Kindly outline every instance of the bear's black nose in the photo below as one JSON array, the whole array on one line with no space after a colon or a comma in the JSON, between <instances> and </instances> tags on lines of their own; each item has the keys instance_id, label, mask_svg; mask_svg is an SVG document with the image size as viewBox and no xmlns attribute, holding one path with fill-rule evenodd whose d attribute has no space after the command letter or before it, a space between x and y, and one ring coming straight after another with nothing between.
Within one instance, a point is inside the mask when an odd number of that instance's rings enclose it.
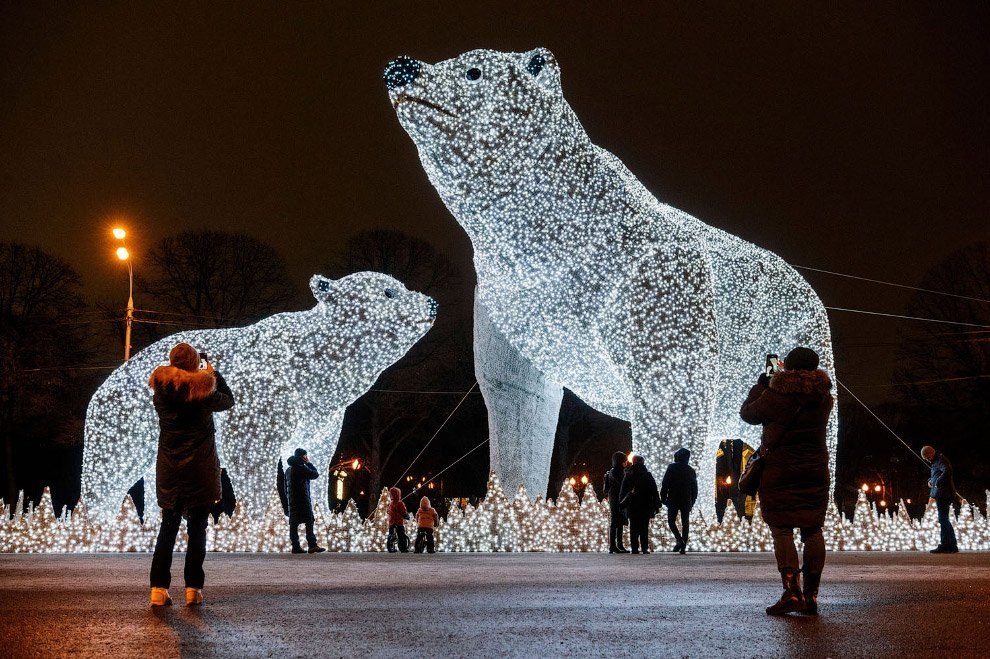
<instances>
[{"instance_id":1,"label":"bear's black nose","mask_svg":"<svg viewBox=\"0 0 990 659\"><path fill-rule=\"evenodd\" d=\"M418 76L421 66L420 62L409 57L401 56L389 62L384 71L384 79L388 89L392 90L410 83Z\"/></svg>"}]
</instances>

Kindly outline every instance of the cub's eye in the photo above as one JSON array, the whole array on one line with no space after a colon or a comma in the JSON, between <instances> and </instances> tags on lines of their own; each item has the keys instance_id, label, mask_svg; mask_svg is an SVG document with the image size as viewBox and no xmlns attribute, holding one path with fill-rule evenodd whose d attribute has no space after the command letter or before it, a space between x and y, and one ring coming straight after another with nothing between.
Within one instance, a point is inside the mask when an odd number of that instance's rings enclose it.
<instances>
[{"instance_id":1,"label":"cub's eye","mask_svg":"<svg viewBox=\"0 0 990 659\"><path fill-rule=\"evenodd\" d=\"M322 292L327 292L329 289L329 282L325 280L322 280L318 282L317 288Z\"/></svg>"},{"instance_id":2,"label":"cub's eye","mask_svg":"<svg viewBox=\"0 0 990 659\"><path fill-rule=\"evenodd\" d=\"M478 80L482 78L482 73L480 69L472 67L466 71L465 76L468 80L473 82Z\"/></svg>"},{"instance_id":3,"label":"cub's eye","mask_svg":"<svg viewBox=\"0 0 990 659\"><path fill-rule=\"evenodd\" d=\"M525 69L534 76L539 74L546 63L545 57L541 54L535 54L530 60Z\"/></svg>"},{"instance_id":4,"label":"cub's eye","mask_svg":"<svg viewBox=\"0 0 990 659\"><path fill-rule=\"evenodd\" d=\"M386 297L392 299L392 298L396 298L398 296L398 292L396 289L390 288L386 288L384 292Z\"/></svg>"}]
</instances>

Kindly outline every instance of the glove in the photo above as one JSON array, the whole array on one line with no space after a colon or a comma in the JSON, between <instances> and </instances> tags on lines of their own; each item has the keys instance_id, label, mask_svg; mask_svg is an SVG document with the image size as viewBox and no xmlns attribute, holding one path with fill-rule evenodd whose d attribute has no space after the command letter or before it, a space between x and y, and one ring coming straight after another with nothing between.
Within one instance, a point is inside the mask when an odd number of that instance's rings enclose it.
<instances>
[{"instance_id":1,"label":"glove","mask_svg":"<svg viewBox=\"0 0 990 659\"><path fill-rule=\"evenodd\" d=\"M769 387L770 379L766 374L767 373L763 373L758 377L757 383L765 387Z\"/></svg>"}]
</instances>

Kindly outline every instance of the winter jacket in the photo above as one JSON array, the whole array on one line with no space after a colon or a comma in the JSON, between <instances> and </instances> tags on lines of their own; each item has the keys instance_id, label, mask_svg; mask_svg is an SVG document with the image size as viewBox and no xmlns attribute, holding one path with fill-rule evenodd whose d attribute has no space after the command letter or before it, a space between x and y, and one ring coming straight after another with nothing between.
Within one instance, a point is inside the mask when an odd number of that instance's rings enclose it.
<instances>
[{"instance_id":1,"label":"winter jacket","mask_svg":"<svg viewBox=\"0 0 990 659\"><path fill-rule=\"evenodd\" d=\"M668 466L663 477L660 492L660 500L664 504L677 509L693 507L697 499L698 491L696 472L688 463L690 456L690 451L684 447L674 453L674 462Z\"/></svg>"},{"instance_id":2,"label":"winter jacket","mask_svg":"<svg viewBox=\"0 0 990 659\"><path fill-rule=\"evenodd\" d=\"M408 511L401 497L401 492L398 487L394 487L389 490L391 500L387 508L388 520L389 525L402 525L409 517Z\"/></svg>"},{"instance_id":3,"label":"winter jacket","mask_svg":"<svg viewBox=\"0 0 990 659\"><path fill-rule=\"evenodd\" d=\"M653 476L643 464L633 464L625 470L624 476L620 491L620 501L624 501L623 506L631 520L648 518L654 516L660 509L660 497L656 482Z\"/></svg>"},{"instance_id":4,"label":"winter jacket","mask_svg":"<svg viewBox=\"0 0 990 659\"><path fill-rule=\"evenodd\" d=\"M619 504L621 488L624 475L623 465L625 460L625 455L617 453L612 460L612 468L605 472L603 482L603 492L608 500L611 516L624 515L622 508Z\"/></svg>"},{"instance_id":5,"label":"winter jacket","mask_svg":"<svg viewBox=\"0 0 990 659\"><path fill-rule=\"evenodd\" d=\"M939 500L947 500L951 501L956 499L957 495L953 479L953 469L950 463L943 453L937 452L930 466L931 470L930 481L930 497Z\"/></svg>"},{"instance_id":6,"label":"winter jacket","mask_svg":"<svg viewBox=\"0 0 990 659\"><path fill-rule=\"evenodd\" d=\"M310 490L310 481L319 478L319 472L313 464L304 462L302 457L294 455L287 459L288 466L285 471L286 494L290 521L308 522L314 519L313 507Z\"/></svg>"},{"instance_id":7,"label":"winter jacket","mask_svg":"<svg viewBox=\"0 0 990 659\"><path fill-rule=\"evenodd\" d=\"M187 511L192 507L211 506L221 499L221 471L216 447L213 413L230 409L234 404L234 396L219 372L203 370L188 371L169 365L156 367L148 381L154 392L153 403L158 415L160 431L156 466L157 498L160 508Z\"/></svg>"},{"instance_id":8,"label":"winter jacket","mask_svg":"<svg viewBox=\"0 0 990 659\"><path fill-rule=\"evenodd\" d=\"M826 427L834 401L830 392L832 384L827 373L821 370L785 370L774 375L768 385L765 376L751 389L739 413L746 423L763 425L762 442L759 450L765 461L758 494L763 517L768 525L782 527L814 527L823 525L829 497L828 453L826 443Z\"/></svg>"},{"instance_id":9,"label":"winter jacket","mask_svg":"<svg viewBox=\"0 0 990 659\"><path fill-rule=\"evenodd\" d=\"M428 497L425 496L421 498L420 505L416 515L417 525L418 528L425 528L434 529L439 523L439 516L436 510L430 506L430 502Z\"/></svg>"}]
</instances>

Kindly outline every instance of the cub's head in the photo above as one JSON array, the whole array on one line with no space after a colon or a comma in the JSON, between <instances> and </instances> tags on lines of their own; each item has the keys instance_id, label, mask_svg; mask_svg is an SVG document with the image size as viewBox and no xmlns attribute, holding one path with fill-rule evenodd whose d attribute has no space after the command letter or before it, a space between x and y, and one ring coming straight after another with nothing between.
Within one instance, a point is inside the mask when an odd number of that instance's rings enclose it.
<instances>
[{"instance_id":1,"label":"cub's head","mask_svg":"<svg viewBox=\"0 0 990 659\"><path fill-rule=\"evenodd\" d=\"M439 306L432 298L418 292L408 290L402 283L390 276L374 272L358 272L336 280L314 274L310 281L310 288L318 303L314 309L319 321L311 328L314 340L312 345L301 349L300 355L305 359L320 357L338 367L333 377L351 381L347 389L370 386L383 370L400 359L433 326Z\"/></svg>"},{"instance_id":2,"label":"cub's head","mask_svg":"<svg viewBox=\"0 0 990 659\"><path fill-rule=\"evenodd\" d=\"M488 50L474 50L455 58L431 65L406 57L400 57L387 64L384 76L389 95L401 124L415 142L428 175L447 202L451 194L471 192L472 179L491 176L500 169L518 170L520 163L539 157L550 143L561 138L562 134L573 134L575 140L587 138L562 95L558 64L548 50L540 48L524 53L504 53Z\"/></svg>"}]
</instances>

